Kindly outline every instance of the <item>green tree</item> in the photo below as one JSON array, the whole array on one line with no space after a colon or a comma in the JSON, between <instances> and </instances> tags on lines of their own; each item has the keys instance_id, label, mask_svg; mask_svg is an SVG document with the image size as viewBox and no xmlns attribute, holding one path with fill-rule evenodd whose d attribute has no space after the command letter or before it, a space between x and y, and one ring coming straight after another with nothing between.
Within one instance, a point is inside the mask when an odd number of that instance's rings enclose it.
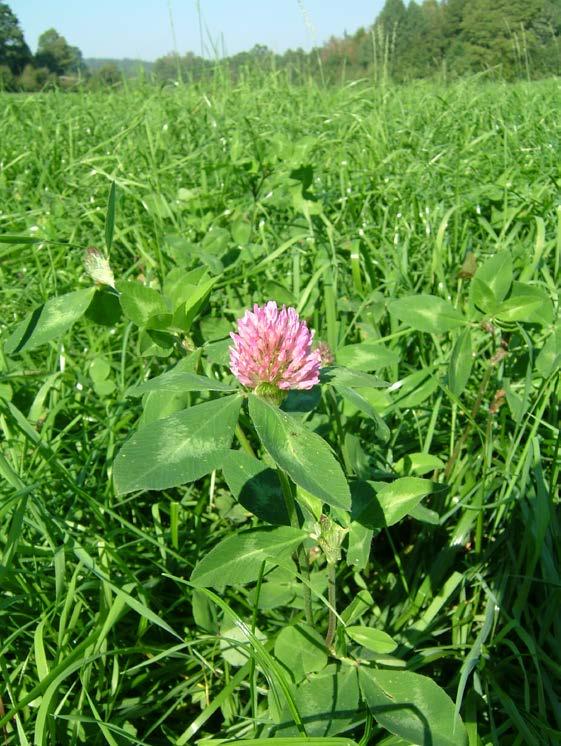
<instances>
[{"instance_id":1,"label":"green tree","mask_svg":"<svg viewBox=\"0 0 561 746\"><path fill-rule=\"evenodd\" d=\"M97 69L92 75L91 82L96 86L104 87L117 85L122 82L122 74L115 63L107 62Z\"/></svg>"},{"instance_id":2,"label":"green tree","mask_svg":"<svg viewBox=\"0 0 561 746\"><path fill-rule=\"evenodd\" d=\"M37 68L28 63L25 67L18 79L18 86L23 90L27 92L33 92L43 90L51 85L56 83L56 76L50 72L47 68Z\"/></svg>"},{"instance_id":3,"label":"green tree","mask_svg":"<svg viewBox=\"0 0 561 746\"><path fill-rule=\"evenodd\" d=\"M16 86L16 78L10 69L7 65L0 65L0 91L13 91Z\"/></svg>"},{"instance_id":4,"label":"green tree","mask_svg":"<svg viewBox=\"0 0 561 746\"><path fill-rule=\"evenodd\" d=\"M443 17L443 26L445 35L448 40L452 40L460 36L462 32L462 26L465 10L468 4L468 0L446 0L442 3Z\"/></svg>"},{"instance_id":5,"label":"green tree","mask_svg":"<svg viewBox=\"0 0 561 746\"><path fill-rule=\"evenodd\" d=\"M35 59L37 66L44 67L57 75L64 75L75 74L86 71L81 51L76 47L70 45L64 36L60 35L55 29L51 28L43 33L39 38L37 52Z\"/></svg>"},{"instance_id":6,"label":"green tree","mask_svg":"<svg viewBox=\"0 0 561 746\"><path fill-rule=\"evenodd\" d=\"M32 56L29 48L26 43L17 18L6 3L0 2L0 65L8 67L13 74L18 75L31 60Z\"/></svg>"},{"instance_id":7,"label":"green tree","mask_svg":"<svg viewBox=\"0 0 561 746\"><path fill-rule=\"evenodd\" d=\"M412 0L407 7L406 14L401 27L397 46L399 53L396 72L398 79L412 79L426 76L431 66L430 33L429 20L428 16L418 4Z\"/></svg>"},{"instance_id":8,"label":"green tree","mask_svg":"<svg viewBox=\"0 0 561 746\"><path fill-rule=\"evenodd\" d=\"M403 27L408 13L403 0L385 0L385 3L375 22L376 36L382 43L383 49L382 56L388 60L388 71L392 77L401 77L403 44Z\"/></svg>"},{"instance_id":9,"label":"green tree","mask_svg":"<svg viewBox=\"0 0 561 746\"><path fill-rule=\"evenodd\" d=\"M376 25L383 25L386 33L393 34L402 22L404 21L406 13L406 7L403 0L385 0L385 3L381 11L376 20Z\"/></svg>"},{"instance_id":10,"label":"green tree","mask_svg":"<svg viewBox=\"0 0 561 746\"><path fill-rule=\"evenodd\" d=\"M547 25L547 12L544 0L472 0L466 6L463 17L461 38L464 47L466 60L470 68L474 70L497 67L508 77L529 71L530 63L544 43L540 41L540 36Z\"/></svg>"}]
</instances>

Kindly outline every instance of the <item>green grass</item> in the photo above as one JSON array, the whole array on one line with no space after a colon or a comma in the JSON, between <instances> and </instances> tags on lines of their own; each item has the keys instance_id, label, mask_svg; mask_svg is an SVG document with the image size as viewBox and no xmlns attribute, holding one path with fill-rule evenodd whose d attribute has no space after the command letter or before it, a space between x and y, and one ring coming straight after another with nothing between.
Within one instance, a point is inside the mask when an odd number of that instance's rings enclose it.
<instances>
[{"instance_id":1,"label":"green grass","mask_svg":"<svg viewBox=\"0 0 561 746\"><path fill-rule=\"evenodd\" d=\"M559 567L559 379L536 374L535 358L552 328L520 325L503 332L509 354L496 366L489 361L501 343L501 331L478 330L474 369L464 394L452 396L445 378L454 337L412 332L387 314L388 299L424 291L465 306L470 282L457 276L469 251L479 262L501 250L512 252L516 275L546 288L557 306L561 253L559 81L515 85L463 83L450 87L371 88L361 84L339 89L288 86L281 76L250 77L232 88L217 75L214 87L0 97L0 233L38 237L61 243L0 244L1 337L30 309L51 296L87 286L80 247L102 246L109 182L116 182L118 198L111 262L115 274L157 285L175 262L190 267L204 260L220 279L189 345L223 337L246 306L272 298L294 303L333 349L362 340L382 340L398 359L380 370L387 381L405 383L373 402L391 430L388 443L347 404L335 418L332 401L324 400L314 423L331 442L342 444L341 461L355 473L366 458L373 473L389 473L408 454L423 452L441 458L450 490L426 504L440 515L434 524L407 519L375 536L369 565L361 573L342 565L337 579L340 611L364 588L374 597L361 622L382 628L400 641L399 656L409 668L434 677L455 700L458 690L471 744L556 744L561 742L561 581ZM183 743L205 737L250 738L263 734L268 682L258 671L267 666L272 646L255 642L250 660L238 668L223 658L219 639L232 613L254 623L271 641L287 621L286 609L256 608L251 589L236 587L223 595L227 613L185 584L196 561L247 516L234 511L220 472L179 489L116 498L111 483L111 462L141 413L140 401L123 395L128 387L169 368L179 358L140 357L137 332L120 321L115 331L81 321L56 345L0 360L0 720L5 744ZM108 361L113 390L95 391L90 366L98 357ZM305 199L291 173L301 167L317 202ZM316 605L319 632L326 633L327 615L321 598ZM495 415L488 408L500 388L508 397ZM369 743L398 744L374 728ZM185 405L170 400L148 417ZM363 726L349 734L359 741Z\"/></svg>"}]
</instances>

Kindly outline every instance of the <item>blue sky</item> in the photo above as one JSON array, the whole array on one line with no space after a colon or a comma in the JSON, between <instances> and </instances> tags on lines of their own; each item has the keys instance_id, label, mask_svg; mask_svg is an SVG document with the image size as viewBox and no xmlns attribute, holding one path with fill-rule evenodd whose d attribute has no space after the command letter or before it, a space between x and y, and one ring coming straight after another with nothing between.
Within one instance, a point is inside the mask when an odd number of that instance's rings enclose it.
<instances>
[{"instance_id":1,"label":"blue sky","mask_svg":"<svg viewBox=\"0 0 561 746\"><path fill-rule=\"evenodd\" d=\"M174 49L169 11L171 7L179 53L190 51L201 54L201 38L197 5L201 8L204 41L207 56L213 45L229 54L249 49L256 43L262 43L279 52L298 47L308 49L315 43L322 43L332 35L342 35L345 30L351 33L361 26L367 26L372 23L383 4L383 0L263 0L141 0L140 0L6 0L19 20L29 46L35 51L39 34L52 27L81 49L85 57L130 57L152 60Z\"/></svg>"}]
</instances>

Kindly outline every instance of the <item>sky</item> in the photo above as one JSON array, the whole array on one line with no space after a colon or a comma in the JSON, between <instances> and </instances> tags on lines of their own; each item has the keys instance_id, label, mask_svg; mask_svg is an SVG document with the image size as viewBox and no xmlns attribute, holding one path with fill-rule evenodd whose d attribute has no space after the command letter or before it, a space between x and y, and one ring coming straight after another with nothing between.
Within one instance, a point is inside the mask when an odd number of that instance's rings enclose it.
<instances>
[{"instance_id":1,"label":"sky","mask_svg":"<svg viewBox=\"0 0 561 746\"><path fill-rule=\"evenodd\" d=\"M85 58L137 58L150 61L176 49L182 54L188 51L201 54L201 16L204 55L214 57L213 48L220 54L231 54L250 49L257 43L265 44L275 52L282 53L287 49L301 47L307 50L328 40L331 35L341 36L346 30L350 35L360 27L371 25L385 0L6 0L18 18L26 40L32 51L36 50L39 34L53 27L73 45L79 47ZM170 15L173 21L175 44Z\"/></svg>"}]
</instances>

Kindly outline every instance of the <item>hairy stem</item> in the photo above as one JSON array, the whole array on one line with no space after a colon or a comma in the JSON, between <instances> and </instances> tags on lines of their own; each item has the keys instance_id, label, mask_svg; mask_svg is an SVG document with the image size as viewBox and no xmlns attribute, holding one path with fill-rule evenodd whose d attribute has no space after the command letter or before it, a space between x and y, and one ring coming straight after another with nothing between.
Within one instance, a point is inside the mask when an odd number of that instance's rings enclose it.
<instances>
[{"instance_id":1,"label":"hairy stem","mask_svg":"<svg viewBox=\"0 0 561 746\"><path fill-rule=\"evenodd\" d=\"M328 563L328 599L329 603L328 618L328 627L325 642L327 648L331 648L333 643L336 630L337 621L336 612L336 563Z\"/></svg>"}]
</instances>

